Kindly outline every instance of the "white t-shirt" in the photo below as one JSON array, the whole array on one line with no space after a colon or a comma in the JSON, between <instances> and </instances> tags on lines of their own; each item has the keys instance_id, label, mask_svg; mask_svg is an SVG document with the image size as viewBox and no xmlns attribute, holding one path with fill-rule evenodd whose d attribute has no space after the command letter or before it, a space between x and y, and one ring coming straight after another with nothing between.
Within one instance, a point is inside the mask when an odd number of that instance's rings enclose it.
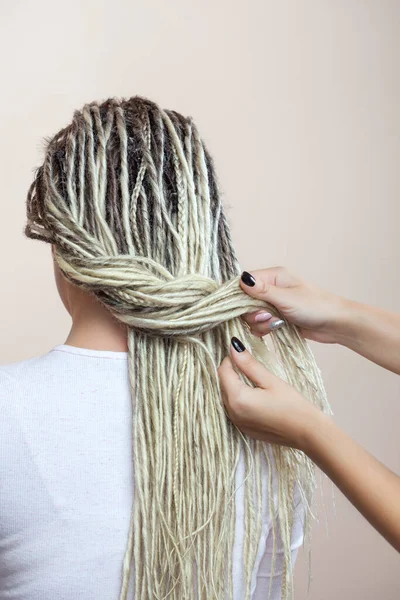
<instances>
[{"instance_id":1,"label":"white t-shirt","mask_svg":"<svg viewBox=\"0 0 400 600\"><path fill-rule=\"evenodd\" d=\"M0 367L0 600L119 600L122 566L132 505L131 404L127 370L127 353L90 350L61 345L44 356ZM269 512L266 506L256 567L254 571L252 600L265 600L268 596L272 547ZM243 487L236 493L237 510L234 551L234 600L243 600L242 540L243 534ZM303 539L303 509L298 504L292 538L293 562ZM282 553L277 556L272 598L280 600ZM239 463L236 477L239 484L243 478L243 463ZM267 472L264 481L266 487L268 478Z\"/></svg>"}]
</instances>

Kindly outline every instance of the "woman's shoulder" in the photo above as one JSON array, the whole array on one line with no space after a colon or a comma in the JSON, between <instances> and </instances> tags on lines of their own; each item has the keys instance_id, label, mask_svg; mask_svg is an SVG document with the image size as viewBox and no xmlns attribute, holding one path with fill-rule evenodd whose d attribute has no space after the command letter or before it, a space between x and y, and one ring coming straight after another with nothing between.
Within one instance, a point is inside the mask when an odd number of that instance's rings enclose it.
<instances>
[{"instance_id":1,"label":"woman's shoulder","mask_svg":"<svg viewBox=\"0 0 400 600\"><path fill-rule=\"evenodd\" d=\"M35 385L45 386L50 374L56 367L57 358L52 350L44 354L26 358L18 361L0 364L0 400L10 400L11 397L21 396L30 392Z\"/></svg>"},{"instance_id":2,"label":"woman's shoulder","mask_svg":"<svg viewBox=\"0 0 400 600\"><path fill-rule=\"evenodd\" d=\"M8 384L9 385L16 384L27 374L40 368L44 360L48 354L26 358L22 360L1 364L0 365L0 386Z\"/></svg>"}]
</instances>

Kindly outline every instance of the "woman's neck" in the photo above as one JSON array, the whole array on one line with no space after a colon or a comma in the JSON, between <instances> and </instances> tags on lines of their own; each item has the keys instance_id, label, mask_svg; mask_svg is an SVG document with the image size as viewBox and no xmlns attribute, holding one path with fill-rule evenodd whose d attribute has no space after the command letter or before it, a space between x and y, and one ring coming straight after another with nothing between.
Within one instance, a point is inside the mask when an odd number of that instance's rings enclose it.
<instances>
[{"instance_id":1,"label":"woman's neck","mask_svg":"<svg viewBox=\"0 0 400 600\"><path fill-rule=\"evenodd\" d=\"M72 326L66 341L67 345L95 350L116 351L128 351L127 331L127 327L123 324L117 321L106 308L92 297L89 302L81 303L71 310L72 322Z\"/></svg>"}]
</instances>

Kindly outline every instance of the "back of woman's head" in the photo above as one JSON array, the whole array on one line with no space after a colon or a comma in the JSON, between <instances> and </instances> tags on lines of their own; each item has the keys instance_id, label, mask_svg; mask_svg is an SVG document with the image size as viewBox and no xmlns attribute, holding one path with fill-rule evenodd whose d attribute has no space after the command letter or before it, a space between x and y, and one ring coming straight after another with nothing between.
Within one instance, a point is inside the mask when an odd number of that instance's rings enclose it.
<instances>
[{"instance_id":1,"label":"back of woman's head","mask_svg":"<svg viewBox=\"0 0 400 600\"><path fill-rule=\"evenodd\" d=\"M192 120L172 111L165 111L146 99L136 97L90 104L75 113L72 123L48 141L45 158L28 193L26 235L54 244L56 261L66 279L94 294L128 330L133 416L134 503L123 569L121 598L127 597L132 566L134 570L135 598L232 598L232 549L234 537L235 473L240 452L245 454L247 474L255 473L246 480L244 575L248 598L261 530L261 457L276 468L279 490L278 512L286 562L282 597L287 598L291 590L290 541L294 486L298 485L307 504L313 492L312 464L301 453L251 442L228 420L222 404L216 369L228 351L232 335L240 337L258 358L301 390L313 402L326 406L322 383L310 351L293 327L274 334L278 361L263 343L250 336L239 316L261 305L242 292L238 283L239 268L218 190L213 163ZM276 508L271 504L272 523Z\"/></svg>"}]
</instances>

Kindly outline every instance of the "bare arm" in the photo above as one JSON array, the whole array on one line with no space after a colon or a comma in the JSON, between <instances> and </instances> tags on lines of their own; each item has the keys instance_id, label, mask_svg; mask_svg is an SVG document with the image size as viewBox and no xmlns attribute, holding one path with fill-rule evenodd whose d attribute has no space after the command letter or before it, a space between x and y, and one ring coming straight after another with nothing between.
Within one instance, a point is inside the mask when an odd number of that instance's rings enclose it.
<instances>
[{"instance_id":1,"label":"bare arm","mask_svg":"<svg viewBox=\"0 0 400 600\"><path fill-rule=\"evenodd\" d=\"M313 430L309 432L307 443L303 449L309 456L330 478L357 509L384 538L395 548L400 552L400 477L393 472L371 455L337 426L330 418L320 413L315 420Z\"/></svg>"},{"instance_id":2,"label":"bare arm","mask_svg":"<svg viewBox=\"0 0 400 600\"><path fill-rule=\"evenodd\" d=\"M277 444L294 447L304 451L332 480L353 504L365 517L396 549L400 552L400 477L388 469L342 431L332 420L304 398L293 388L272 374L235 340L230 357L225 358L219 370L224 402L230 419L246 434L254 438ZM248 386L241 380L233 368L233 364L256 384L256 388Z\"/></svg>"},{"instance_id":3,"label":"bare arm","mask_svg":"<svg viewBox=\"0 0 400 600\"><path fill-rule=\"evenodd\" d=\"M400 375L400 315L373 307L350 301L344 301L341 317L337 324L333 336L336 342L347 347L375 363Z\"/></svg>"}]
</instances>

